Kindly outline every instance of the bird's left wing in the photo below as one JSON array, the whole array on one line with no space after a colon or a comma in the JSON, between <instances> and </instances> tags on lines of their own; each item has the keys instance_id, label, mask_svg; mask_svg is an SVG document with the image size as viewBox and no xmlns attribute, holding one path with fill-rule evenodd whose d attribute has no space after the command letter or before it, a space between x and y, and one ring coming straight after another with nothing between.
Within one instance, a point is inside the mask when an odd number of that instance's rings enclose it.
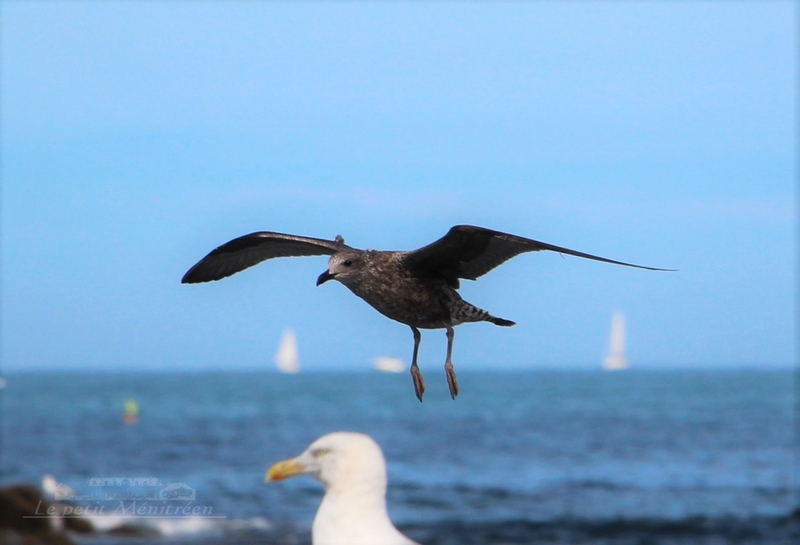
<instances>
[{"instance_id":1,"label":"bird's left wing","mask_svg":"<svg viewBox=\"0 0 800 545\"><path fill-rule=\"evenodd\" d=\"M408 253L404 259L407 266L417 274L426 275L435 274L443 276L453 285L457 286L459 278L474 280L506 261L524 252L547 250L608 263L651 270L669 270L649 267L613 260L565 248L530 239L475 226L460 225L451 228L444 237L424 247Z\"/></svg>"},{"instance_id":2,"label":"bird's left wing","mask_svg":"<svg viewBox=\"0 0 800 545\"><path fill-rule=\"evenodd\" d=\"M335 241L270 232L255 232L232 240L216 248L191 268L182 278L182 283L201 283L225 278L270 258L302 256L331 255L345 249L350 249L339 236Z\"/></svg>"}]
</instances>

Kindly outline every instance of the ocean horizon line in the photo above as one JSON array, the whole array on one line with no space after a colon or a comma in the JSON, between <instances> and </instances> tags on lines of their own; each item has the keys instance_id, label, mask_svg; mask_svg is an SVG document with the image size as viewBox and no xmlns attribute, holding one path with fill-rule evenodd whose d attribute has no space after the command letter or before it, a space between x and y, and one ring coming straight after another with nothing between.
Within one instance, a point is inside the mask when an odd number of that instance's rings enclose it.
<instances>
[{"instance_id":1,"label":"ocean horizon line","mask_svg":"<svg viewBox=\"0 0 800 545\"><path fill-rule=\"evenodd\" d=\"M133 375L144 374L148 375L155 374L258 374L283 376L310 375L403 375L408 373L408 367L398 373L383 373L369 366L359 367L322 368L315 367L305 368L298 373L284 373L275 368L237 367L232 368L210 367L189 368L185 367L158 368L154 367L124 367L116 366L107 368L90 366L62 367L49 367L43 366L24 369L14 368L4 370L0 369L0 375L5 376L45 374L128 374ZM592 373L611 375L637 373L659 373L682 372L695 373L760 372L791 372L800 373L800 366L792 364L765 363L761 364L730 364L726 365L702 364L693 365L685 364L641 366L622 370L606 370L599 366L578 365L560 366L553 365L530 367L513 367L505 366L476 368L467 366L459 369L459 374L498 374L577 373L581 374Z\"/></svg>"}]
</instances>

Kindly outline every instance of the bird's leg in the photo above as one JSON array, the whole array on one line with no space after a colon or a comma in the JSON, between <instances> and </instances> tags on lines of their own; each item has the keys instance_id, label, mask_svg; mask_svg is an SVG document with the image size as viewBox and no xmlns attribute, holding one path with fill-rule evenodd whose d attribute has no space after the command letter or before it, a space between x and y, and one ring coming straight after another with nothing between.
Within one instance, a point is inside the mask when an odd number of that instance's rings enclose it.
<instances>
[{"instance_id":1,"label":"bird's leg","mask_svg":"<svg viewBox=\"0 0 800 545\"><path fill-rule=\"evenodd\" d=\"M447 357L445 365L447 380L452 399L454 400L458 394L458 385L456 376L451 358L454 336L454 331L452 327L448 326L446 332L448 342L447 347Z\"/></svg>"},{"instance_id":2,"label":"bird's leg","mask_svg":"<svg viewBox=\"0 0 800 545\"><path fill-rule=\"evenodd\" d=\"M418 329L412 326L411 327L414 338L414 345L411 368L410 371L411 373L416 395L420 402L422 402L422 398L425 390L425 385L423 377L417 363L417 359L419 347L421 340L421 335Z\"/></svg>"}]
</instances>

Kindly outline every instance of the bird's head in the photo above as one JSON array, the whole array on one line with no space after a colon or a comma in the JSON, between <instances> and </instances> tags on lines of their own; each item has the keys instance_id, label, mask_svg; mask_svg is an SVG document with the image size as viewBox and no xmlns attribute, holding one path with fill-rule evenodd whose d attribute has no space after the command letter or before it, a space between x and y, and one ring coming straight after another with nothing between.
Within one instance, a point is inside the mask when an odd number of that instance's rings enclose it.
<instances>
[{"instance_id":1,"label":"bird's head","mask_svg":"<svg viewBox=\"0 0 800 545\"><path fill-rule=\"evenodd\" d=\"M331 256L328 265L328 270L323 273L318 277L316 285L318 286L332 279L337 280L346 285L352 285L357 279L361 277L360 273L366 268L365 252L349 251L341 251Z\"/></svg>"},{"instance_id":2,"label":"bird's head","mask_svg":"<svg viewBox=\"0 0 800 545\"><path fill-rule=\"evenodd\" d=\"M360 483L380 492L385 492L386 482L386 470L384 458L381 449L373 439L365 434L350 432L334 432L321 437L315 441L299 456L276 463L267 471L265 482L276 481L298 475L308 475L317 479L328 489L347 482L349 486Z\"/></svg>"}]
</instances>

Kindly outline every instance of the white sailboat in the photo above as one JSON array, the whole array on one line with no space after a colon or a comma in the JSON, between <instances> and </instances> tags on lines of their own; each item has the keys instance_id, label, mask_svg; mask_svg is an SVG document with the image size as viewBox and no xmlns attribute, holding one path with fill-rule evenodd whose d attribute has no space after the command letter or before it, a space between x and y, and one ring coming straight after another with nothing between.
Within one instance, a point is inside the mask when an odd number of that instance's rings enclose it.
<instances>
[{"instance_id":1,"label":"white sailboat","mask_svg":"<svg viewBox=\"0 0 800 545\"><path fill-rule=\"evenodd\" d=\"M378 357L373 360L373 368L379 371L390 373L398 373L406 370L405 365L400 359L391 357Z\"/></svg>"},{"instance_id":2,"label":"white sailboat","mask_svg":"<svg viewBox=\"0 0 800 545\"><path fill-rule=\"evenodd\" d=\"M275 362L277 367L281 372L288 373L296 373L300 371L298 353L296 339L294 331L290 329L284 330L278 350L275 356Z\"/></svg>"},{"instance_id":3,"label":"white sailboat","mask_svg":"<svg viewBox=\"0 0 800 545\"><path fill-rule=\"evenodd\" d=\"M612 316L610 341L609 344L609 352L603 363L603 367L607 370L616 370L627 369L629 365L625 353L625 318L623 312L615 311Z\"/></svg>"}]
</instances>

